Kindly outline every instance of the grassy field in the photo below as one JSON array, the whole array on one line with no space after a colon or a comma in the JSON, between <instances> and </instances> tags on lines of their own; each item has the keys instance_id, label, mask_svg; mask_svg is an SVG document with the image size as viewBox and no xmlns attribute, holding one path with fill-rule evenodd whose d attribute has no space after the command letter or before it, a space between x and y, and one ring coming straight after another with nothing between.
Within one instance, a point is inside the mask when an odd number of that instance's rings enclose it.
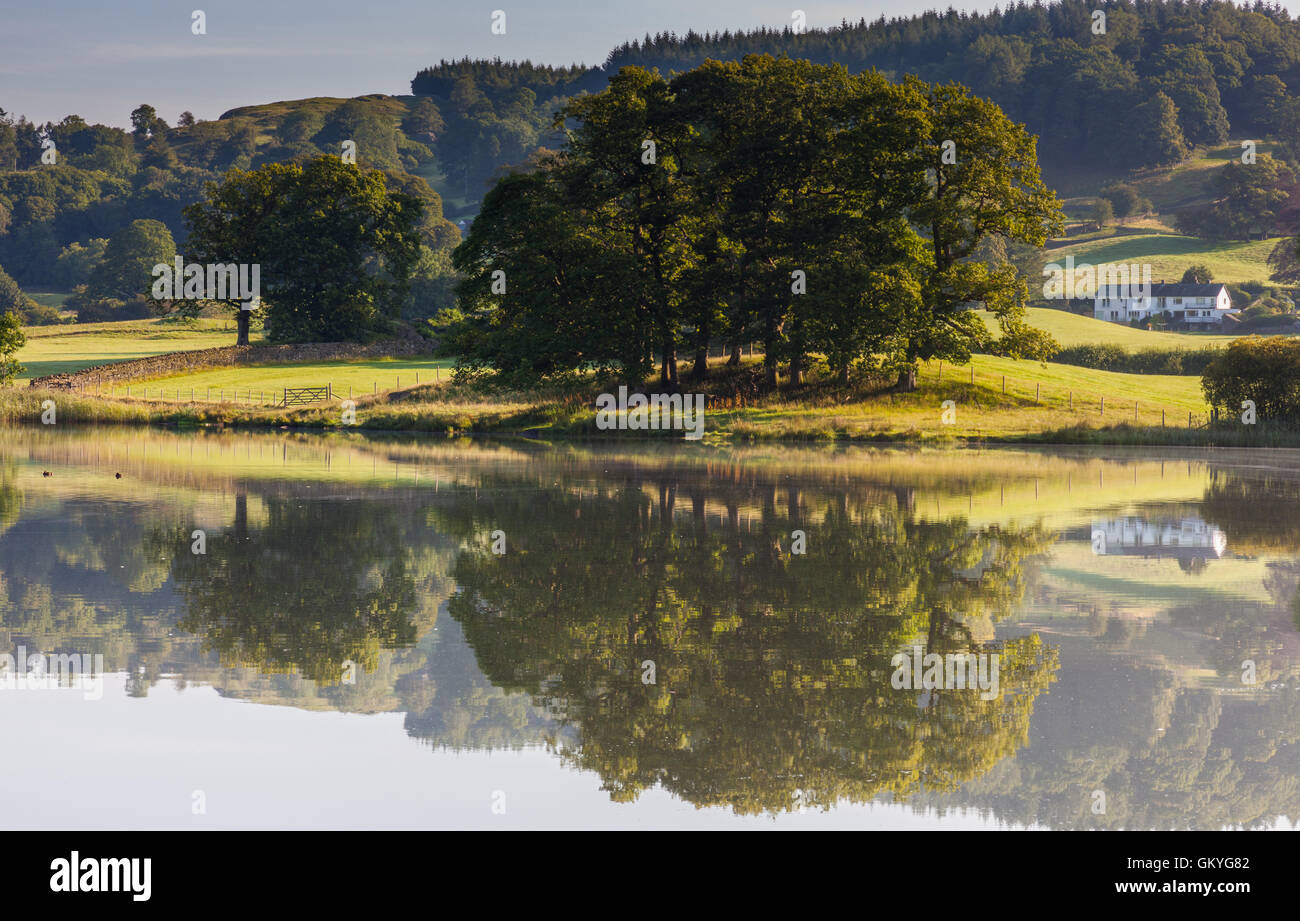
<instances>
[{"instance_id":1,"label":"grassy field","mask_svg":"<svg viewBox=\"0 0 1300 921\"><path fill-rule=\"evenodd\" d=\"M955 367L932 362L922 368L917 393L893 394L864 383L843 390L828 382L797 389L786 388L744 404L727 395L727 376L718 358L719 377L704 388L713 395L706 416L706 437L752 441L868 441L1035 440L1047 433L1074 430L1091 432L1120 425L1175 429L1204 424L1207 410L1196 377L1132 375L978 355L969 366ZM561 437L596 435L594 403L601 386L594 382L562 396L495 391L441 382L414 384L415 361L341 363L318 368L320 374L355 374L370 382L376 373L392 373L395 387L399 368L412 376L408 385L372 394L354 385L359 427L390 431L526 433ZM211 372L234 375L241 387L239 403L227 389L224 402L206 402L196 383L194 402L189 401L190 380L210 380L206 373L149 384L172 392L146 394L133 384L131 399L103 400L84 395L55 394L63 421L163 422L180 424L285 425L315 428L343 428L339 391L333 401L302 408L272 409L270 393L248 402L248 380L259 381L270 391L274 374L298 373L291 365ZM42 393L22 388L7 393L0 415L11 421L37 419ZM642 437L681 438L681 432L645 432ZM325 383L318 377L304 376L297 384ZM952 400L950 422L945 419L944 401ZM439 364L430 360L420 367L431 370Z\"/></svg>"},{"instance_id":2,"label":"grassy field","mask_svg":"<svg viewBox=\"0 0 1300 921\"><path fill-rule=\"evenodd\" d=\"M1214 242L1177 234L1174 219L1180 211L1205 204L1209 199L1203 185L1213 171L1242 156L1241 139L1213 148L1198 148L1188 160L1173 166L1123 174L1108 170L1069 169L1047 177L1062 196L1065 209L1071 220L1089 220L1098 191L1109 184L1124 181L1152 203L1154 213L1127 219L1074 241L1054 240L1041 255L1043 262L1062 262L1067 255L1073 255L1077 263L1151 263L1154 281L1177 282L1190 264L1205 264L1212 270L1214 280L1229 283L1268 281L1267 255L1280 238L1245 242ZM1259 142L1256 153L1275 153L1273 143Z\"/></svg>"},{"instance_id":3,"label":"grassy field","mask_svg":"<svg viewBox=\"0 0 1300 921\"><path fill-rule=\"evenodd\" d=\"M1050 333L1062 347L1069 347L1093 344L1114 344L1130 351L1153 348L1190 350L1223 346L1237 337L1215 333L1186 333L1136 329L1124 324L1114 323L1050 308L1028 308L1024 319L1030 326ZM983 315L990 330L996 330L996 322L989 313Z\"/></svg>"},{"instance_id":4,"label":"grassy field","mask_svg":"<svg viewBox=\"0 0 1300 921\"><path fill-rule=\"evenodd\" d=\"M57 292L39 292L28 290L25 293L40 305L62 308L71 295L67 293Z\"/></svg>"},{"instance_id":5,"label":"grassy field","mask_svg":"<svg viewBox=\"0 0 1300 921\"><path fill-rule=\"evenodd\" d=\"M1131 413L1134 404L1151 406L1153 411L1161 407L1204 413L1207 409L1198 376L1131 374L1097 370L1073 366L976 355L968 366L945 366L943 380L968 381L973 368L976 383L1001 389L1001 377L1007 377L1007 395L1032 397L1036 388L1041 400L1068 403L1072 395L1076 405L1082 400L1100 410L1100 399L1106 397L1108 405L1126 405ZM921 375L935 374L936 382L940 382L938 364L932 361L923 367Z\"/></svg>"},{"instance_id":6,"label":"grassy field","mask_svg":"<svg viewBox=\"0 0 1300 921\"><path fill-rule=\"evenodd\" d=\"M236 342L233 321L200 319L188 325L159 319L134 321L28 327L24 329L28 344L16 355L25 370L18 383L25 384L33 378L59 373L69 373L91 366L172 352L232 345Z\"/></svg>"},{"instance_id":7,"label":"grassy field","mask_svg":"<svg viewBox=\"0 0 1300 921\"><path fill-rule=\"evenodd\" d=\"M1215 242L1173 233L1153 232L1118 235L1055 247L1042 253L1044 264L1053 263L1064 266L1067 255L1073 255L1076 264L1151 264L1152 282L1178 282L1187 268L1195 263L1209 267L1216 282L1240 283L1251 281L1268 281L1270 272L1266 259L1280 238L1243 242L1239 241Z\"/></svg>"},{"instance_id":8,"label":"grassy field","mask_svg":"<svg viewBox=\"0 0 1300 921\"><path fill-rule=\"evenodd\" d=\"M1133 172L1112 168L1090 168L1073 165L1067 169L1045 170L1045 178L1058 192L1070 213L1087 213L1099 189L1121 182L1132 185L1141 197L1148 198L1167 226L1172 213L1182 208L1199 204L1205 200L1203 185L1211 170L1221 167L1231 160L1238 160L1242 153L1241 138L1215 148L1197 148L1187 160L1170 167L1154 168ZM1273 142L1259 141L1255 152L1276 155L1276 146Z\"/></svg>"},{"instance_id":9,"label":"grassy field","mask_svg":"<svg viewBox=\"0 0 1300 921\"><path fill-rule=\"evenodd\" d=\"M279 401L284 388L331 386L336 397L340 399L414 387L415 385L446 378L450 359L416 358L271 364L219 368L131 383L130 394L134 397L146 394L149 398L188 402L192 400L199 402L228 400L270 404ZM126 384L113 388L113 396L127 396Z\"/></svg>"},{"instance_id":10,"label":"grassy field","mask_svg":"<svg viewBox=\"0 0 1300 921\"><path fill-rule=\"evenodd\" d=\"M703 389L711 395L706 437L752 441L871 441L1032 440L1071 430L1082 441L1118 425L1186 430L1207 420L1199 377L1129 374L979 355L964 367L932 361L921 368L919 392L894 395L867 381L844 388L830 382L793 390L787 387L744 404L731 397L721 359L716 359L717 378ZM594 407L597 383L563 393L505 392L449 383L449 359L416 358L272 364L210 369L131 383L97 395L55 394L61 421L149 422L341 428L341 399L355 398L360 427L392 431L529 433L565 436L596 434ZM189 326L153 321L32 328L21 357L31 376L165 352L231 344L234 332L218 319ZM1031 309L1028 322L1052 333L1064 346L1104 341L1130 348L1218 346L1232 337L1143 331L1050 309ZM321 387L331 385L335 400L304 408L274 409L285 387ZM20 386L5 396L0 415L12 421L29 420L41 394ZM943 416L945 400L953 401L951 424ZM646 433L646 437L681 437L679 433Z\"/></svg>"}]
</instances>

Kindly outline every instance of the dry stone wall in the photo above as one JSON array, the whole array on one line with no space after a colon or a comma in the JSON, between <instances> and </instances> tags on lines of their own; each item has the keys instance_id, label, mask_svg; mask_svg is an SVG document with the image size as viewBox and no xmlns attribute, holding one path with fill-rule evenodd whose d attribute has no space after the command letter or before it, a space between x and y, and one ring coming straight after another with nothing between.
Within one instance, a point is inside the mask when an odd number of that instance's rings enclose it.
<instances>
[{"instance_id":1,"label":"dry stone wall","mask_svg":"<svg viewBox=\"0 0 1300 921\"><path fill-rule=\"evenodd\" d=\"M47 389L74 390L230 366L272 363L311 362L389 357L412 357L432 353L433 344L421 336L386 339L367 344L345 343L316 343L289 345L258 344L246 346L231 346L169 353L90 367L74 373L63 373L32 379L30 386Z\"/></svg>"}]
</instances>

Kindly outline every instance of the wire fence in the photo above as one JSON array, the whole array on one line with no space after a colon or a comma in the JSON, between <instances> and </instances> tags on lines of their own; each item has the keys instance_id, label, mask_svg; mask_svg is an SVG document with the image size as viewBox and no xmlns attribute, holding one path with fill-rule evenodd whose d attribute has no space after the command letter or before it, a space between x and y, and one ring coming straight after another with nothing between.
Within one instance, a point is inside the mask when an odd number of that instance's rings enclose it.
<instances>
[{"instance_id":1,"label":"wire fence","mask_svg":"<svg viewBox=\"0 0 1300 921\"><path fill-rule=\"evenodd\" d=\"M1138 397L1099 393L1094 390L1075 389L1069 386L1044 386L1043 382L1018 379L997 371L977 371L974 365L960 367L939 362L931 372L934 384L966 384L970 386L990 386L999 390L1002 395L1041 406L1120 423L1168 427L1205 428L1215 422L1212 410L1189 410L1185 406L1162 403L1157 397L1145 400ZM927 368L918 372L918 384ZM1158 380L1160 375L1147 375Z\"/></svg>"},{"instance_id":2,"label":"wire fence","mask_svg":"<svg viewBox=\"0 0 1300 921\"><path fill-rule=\"evenodd\" d=\"M918 368L918 385L928 377L932 383L989 387L1010 398L1021 400L1024 409L1031 405L1057 409L1110 422L1169 427L1205 428L1215 421L1212 412L1191 410L1152 399L1125 397L1062 386L1043 387L1043 381L1029 381L1000 373L938 362ZM75 392L94 396L187 403L224 403L269 407L285 405L286 393L307 385L305 381L297 387L258 388L254 387L173 386L142 384L108 384L74 388ZM391 383L372 380L370 389L357 384L312 383L322 388L331 388L332 401L351 399L402 389L402 375L395 375ZM743 409L761 401L754 396L736 395L709 395L709 409ZM431 381L428 372L407 375L407 386L444 382L439 368L434 368ZM743 358L761 357L764 353L760 344L744 343L739 347ZM725 359L733 353L729 346L709 346L709 360ZM889 392L888 398L893 405L896 394Z\"/></svg>"}]
</instances>

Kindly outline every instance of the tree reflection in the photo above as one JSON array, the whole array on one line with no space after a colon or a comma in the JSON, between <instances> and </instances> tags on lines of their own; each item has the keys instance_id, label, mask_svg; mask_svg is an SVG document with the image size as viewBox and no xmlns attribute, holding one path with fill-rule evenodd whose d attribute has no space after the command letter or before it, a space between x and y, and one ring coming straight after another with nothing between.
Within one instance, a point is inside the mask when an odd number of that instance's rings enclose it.
<instances>
[{"instance_id":1,"label":"tree reflection","mask_svg":"<svg viewBox=\"0 0 1300 921\"><path fill-rule=\"evenodd\" d=\"M636 484L582 497L562 490L501 490L458 503L439 517L469 544L452 572L461 590L449 603L488 678L505 688L526 691L578 733L574 745L559 747L567 760L598 772L613 799L631 800L656 783L700 806L725 805L744 813L829 806L841 799L864 801L885 793L901 798L921 789L950 790L1025 745L1033 700L1054 680L1056 652L1033 635L997 641L992 624L1010 612L1023 593L1022 562L1051 543L1041 529L970 528L964 520L922 521L906 508L860 505L845 493L821 497L814 513L794 494L781 504L774 489L748 497L758 515L748 524L738 522L743 496L716 496L697 486L678 515L675 483L664 481L647 490ZM974 691L917 692L891 686L891 656L915 643L929 651L999 654L1001 694L985 701ZM491 553L489 533L499 529L508 535L505 555ZM807 554L790 553L795 529L806 532ZM651 662L655 683L644 681ZM708 503L726 510L710 515Z\"/></svg>"},{"instance_id":2,"label":"tree reflection","mask_svg":"<svg viewBox=\"0 0 1300 921\"><path fill-rule=\"evenodd\" d=\"M206 554L194 554L188 530L172 537L172 575L187 608L177 627L203 637L205 649L217 652L223 666L252 666L268 672L295 672L318 682L336 682L343 678L345 661L369 671L377 667L379 649L410 645L417 637L411 616L416 607L415 585L407 570L407 551L391 503L302 501L277 498L264 498L265 522L257 526L249 525L246 496L238 498L234 526L224 534L210 535Z\"/></svg>"}]
</instances>

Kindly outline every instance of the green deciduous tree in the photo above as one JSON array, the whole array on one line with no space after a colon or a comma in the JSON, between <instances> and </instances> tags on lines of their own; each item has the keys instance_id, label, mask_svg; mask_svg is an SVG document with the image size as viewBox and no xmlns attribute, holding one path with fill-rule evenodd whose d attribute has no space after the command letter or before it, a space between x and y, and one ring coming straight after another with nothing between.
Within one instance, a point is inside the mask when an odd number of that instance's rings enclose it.
<instances>
[{"instance_id":1,"label":"green deciduous tree","mask_svg":"<svg viewBox=\"0 0 1300 921\"><path fill-rule=\"evenodd\" d=\"M1207 368L1202 378L1202 387L1209 403L1226 417L1234 417L1242 412L1242 401L1249 400L1254 402L1258 420L1266 422L1280 422L1293 424L1300 419L1300 340L1282 336L1263 337L1251 336L1235 339Z\"/></svg>"},{"instance_id":2,"label":"green deciduous tree","mask_svg":"<svg viewBox=\"0 0 1300 921\"><path fill-rule=\"evenodd\" d=\"M407 280L419 254L422 203L412 196L389 190L383 173L343 163L338 156L324 156L302 163L268 165L252 171L231 170L220 184L209 185L207 200L185 208L190 262L259 265L268 336L279 341L336 340L361 337L382 325L382 318L400 313ZM226 306L239 311L239 343L247 344L248 313L234 300Z\"/></svg>"},{"instance_id":3,"label":"green deciduous tree","mask_svg":"<svg viewBox=\"0 0 1300 921\"><path fill-rule=\"evenodd\" d=\"M21 321L16 313L6 310L0 317L0 385L9 385L24 369L15 358L16 354L27 342L21 327ZM0 274L0 297L3 297L4 282L8 277Z\"/></svg>"},{"instance_id":4,"label":"green deciduous tree","mask_svg":"<svg viewBox=\"0 0 1300 921\"><path fill-rule=\"evenodd\" d=\"M176 255L175 242L165 224L155 220L136 220L110 235L102 258L95 267L87 284L87 295L94 298L128 300L149 294L154 279L153 270L157 264L172 265Z\"/></svg>"},{"instance_id":5,"label":"green deciduous tree","mask_svg":"<svg viewBox=\"0 0 1300 921\"><path fill-rule=\"evenodd\" d=\"M1253 164L1231 161L1213 172L1205 183L1205 191L1215 199L1209 205L1180 212L1177 218L1177 226L1183 232L1216 240L1233 239L1242 241L1270 236L1277 227L1281 208L1292 196L1295 190L1295 176L1289 168L1269 155L1260 153Z\"/></svg>"},{"instance_id":6,"label":"green deciduous tree","mask_svg":"<svg viewBox=\"0 0 1300 921\"><path fill-rule=\"evenodd\" d=\"M773 388L782 362L794 386L801 383L808 355L822 353L842 379L855 364L897 370L901 388L914 387L916 362L934 357L961 361L993 339L971 305L985 306L1001 323L1006 354L1042 355L1043 338L1027 335L1020 322L1026 290L1014 266L976 256L983 240L1037 246L1062 223L1058 203L1039 177L1033 137L991 105L954 86L936 87L914 80L896 86L874 72L853 76L841 67L750 55L740 62L710 62L667 81L642 68L623 68L605 91L573 101L560 115L572 127L562 152L535 165L532 178L507 177L494 189L457 255L457 268L466 273L460 314L443 316L446 347L454 342L466 367L555 375L608 367L634 383L644 380L655 355L663 387L678 387L677 349L692 349L697 379L706 373L708 347L719 338L733 348L754 338L765 343L765 382ZM477 107L468 83L457 83L460 106ZM492 274L505 273L507 288L493 291Z\"/></svg>"}]
</instances>

